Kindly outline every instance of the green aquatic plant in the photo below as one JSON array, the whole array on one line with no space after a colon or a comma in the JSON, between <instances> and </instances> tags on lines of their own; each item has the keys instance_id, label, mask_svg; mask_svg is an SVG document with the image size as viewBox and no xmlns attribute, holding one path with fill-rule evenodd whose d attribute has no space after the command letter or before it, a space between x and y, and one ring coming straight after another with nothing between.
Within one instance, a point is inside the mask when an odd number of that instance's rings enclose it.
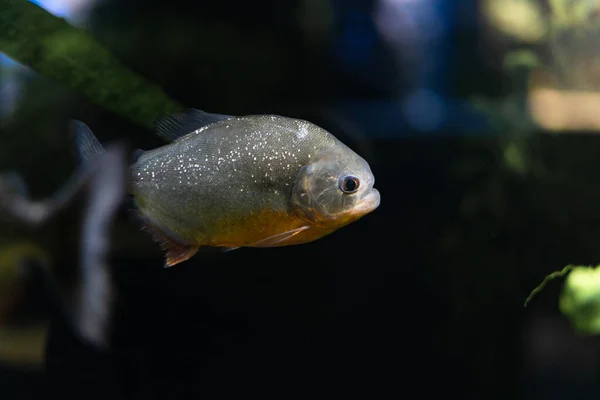
<instances>
[{"instance_id":1,"label":"green aquatic plant","mask_svg":"<svg viewBox=\"0 0 600 400\"><path fill-rule=\"evenodd\" d=\"M141 126L152 128L156 117L165 113L177 112L185 107L169 97L159 86L130 70L83 29L72 26L63 19L55 16L36 5L25 0L1 0L0 5L0 51L17 61L27 66L43 77L56 81L84 95L92 102Z\"/></svg>"},{"instance_id":2,"label":"green aquatic plant","mask_svg":"<svg viewBox=\"0 0 600 400\"><path fill-rule=\"evenodd\" d=\"M9 365L13 367L37 370L44 369L44 356L49 324L48 322L38 322L22 326L5 326L0 329L0 364Z\"/></svg>"},{"instance_id":3,"label":"green aquatic plant","mask_svg":"<svg viewBox=\"0 0 600 400\"><path fill-rule=\"evenodd\" d=\"M503 59L503 69L511 96L523 99L524 104L519 111L512 110L507 116L510 120L529 119L547 132L565 130L597 130L598 123L591 105L589 111L574 104L578 102L588 104L590 96L585 99L573 97L573 93L592 95L600 90L600 60L597 49L598 38L600 34L600 2L584 0L486 0L483 4L482 12L489 26L506 40L499 41L507 51ZM506 114L506 110L502 110L502 104L493 104L486 113L492 118L497 114Z\"/></svg>"},{"instance_id":4,"label":"green aquatic plant","mask_svg":"<svg viewBox=\"0 0 600 400\"><path fill-rule=\"evenodd\" d=\"M50 257L39 247L27 241L0 241L0 364L9 365L16 367L39 369L43 368L43 358L48 328L48 318L38 318L34 321L30 321L26 323L7 323L11 310L21 297L24 274L20 267L20 262L25 259L34 259L45 263Z\"/></svg>"},{"instance_id":5,"label":"green aquatic plant","mask_svg":"<svg viewBox=\"0 0 600 400\"><path fill-rule=\"evenodd\" d=\"M594 1L580 0L549 0L546 8L541 0L487 0L484 9L487 19L494 28L503 34L513 38L521 43L521 47L506 54L504 64L508 73L518 67L522 67L532 71L543 71L551 76L551 84L561 89L578 90L594 90L600 87L597 73L599 61L597 57L596 44L600 26L600 4Z\"/></svg>"},{"instance_id":6,"label":"green aquatic plant","mask_svg":"<svg viewBox=\"0 0 600 400\"><path fill-rule=\"evenodd\" d=\"M550 280L561 277L566 277L559 299L559 306L560 310L570 321L575 331L581 334L600 334L600 265L595 267L591 266L582 266L568 265L560 271L553 272L547 276L540 285L533 290L525 302L526 307L533 297L543 289L543 288Z\"/></svg>"},{"instance_id":7,"label":"green aquatic plant","mask_svg":"<svg viewBox=\"0 0 600 400\"><path fill-rule=\"evenodd\" d=\"M568 317L576 331L583 334L596 334L600 333L600 266L593 267L583 266L576 266L568 275L560 295L559 304L561 312Z\"/></svg>"},{"instance_id":8,"label":"green aquatic plant","mask_svg":"<svg viewBox=\"0 0 600 400\"><path fill-rule=\"evenodd\" d=\"M13 285L18 278L18 264L20 259L27 258L33 258L46 261L47 257L43 251L37 246L28 242L10 242L6 243L2 242L0 244L0 304L2 301L2 295L7 292L7 288Z\"/></svg>"},{"instance_id":9,"label":"green aquatic plant","mask_svg":"<svg viewBox=\"0 0 600 400\"><path fill-rule=\"evenodd\" d=\"M534 289L532 291L525 301L524 306L526 307L530 303L534 296L541 292L548 282L559 277L563 277L571 271L576 267L572 265L569 265L559 271L556 271L546 276L540 285L539 285Z\"/></svg>"}]
</instances>

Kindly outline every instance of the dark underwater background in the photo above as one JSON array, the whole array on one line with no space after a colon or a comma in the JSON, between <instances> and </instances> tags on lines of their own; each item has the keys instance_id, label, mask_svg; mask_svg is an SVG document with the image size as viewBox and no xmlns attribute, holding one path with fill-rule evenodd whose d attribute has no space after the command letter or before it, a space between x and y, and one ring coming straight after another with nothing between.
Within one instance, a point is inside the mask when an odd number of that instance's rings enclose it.
<instances>
[{"instance_id":1,"label":"dark underwater background","mask_svg":"<svg viewBox=\"0 0 600 400\"><path fill-rule=\"evenodd\" d=\"M525 130L516 123L524 114L506 114L504 110L524 106L512 97L517 78L503 70L503 57L515 43L496 40L481 19L481 2L473 0L185 1L107 0L91 6L85 28L127 67L160 85L170 97L187 106L224 114L280 114L314 121L350 145L370 162L382 200L379 209L355 223L312 244L274 249L243 249L227 253L201 253L181 265L164 270L161 252L148 236L122 216L117 224L111 261L117 277L119 297L114 349L100 354L77 340L59 314L53 314L46 343L45 374L0 363L0 399L65 397L114 399L329 398L383 399L440 396L462 399L591 399L600 396L598 339L577 335L558 308L559 282L550 283L526 309L523 304L529 293L547 274L572 263L593 265L600 260L600 137L587 133L551 134L538 127ZM0 168L22 172L34 196L49 196L76 168L65 134L68 118L84 120L104 143L121 137L142 150L164 144L154 133L93 103L76 91L5 60L2 73L4 120L0 134ZM485 112L473 101L475 97L506 105ZM70 13L55 5L54 12L69 19ZM71 250L65 237L63 253Z\"/></svg>"}]
</instances>

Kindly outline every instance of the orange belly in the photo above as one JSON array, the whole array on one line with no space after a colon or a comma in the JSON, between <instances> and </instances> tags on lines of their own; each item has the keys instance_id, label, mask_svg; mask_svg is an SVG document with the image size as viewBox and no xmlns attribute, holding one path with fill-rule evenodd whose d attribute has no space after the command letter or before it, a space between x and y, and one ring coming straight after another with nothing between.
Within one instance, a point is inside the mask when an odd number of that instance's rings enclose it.
<instances>
[{"instance_id":1,"label":"orange belly","mask_svg":"<svg viewBox=\"0 0 600 400\"><path fill-rule=\"evenodd\" d=\"M334 229L312 226L305 220L297 216L284 212L279 212L269 210L240 217L226 216L218 220L215 226L215 232L200 235L197 239L199 246L251 247L263 240L307 225L311 228L297 234L273 246L285 246L310 242L324 236L333 231Z\"/></svg>"}]
</instances>

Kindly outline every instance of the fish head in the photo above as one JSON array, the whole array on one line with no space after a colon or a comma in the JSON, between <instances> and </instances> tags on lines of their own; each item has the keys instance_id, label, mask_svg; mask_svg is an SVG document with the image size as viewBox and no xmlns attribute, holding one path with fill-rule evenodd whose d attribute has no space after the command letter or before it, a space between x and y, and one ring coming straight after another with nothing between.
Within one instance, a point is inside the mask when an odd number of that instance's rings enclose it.
<instances>
[{"instance_id":1,"label":"fish head","mask_svg":"<svg viewBox=\"0 0 600 400\"><path fill-rule=\"evenodd\" d=\"M333 147L323 150L313 157L310 163L299 170L294 187L292 200L302 218L314 225L326 228L338 228L354 221L375 210L380 205L380 193L373 187L375 179L368 162L340 142Z\"/></svg>"}]
</instances>

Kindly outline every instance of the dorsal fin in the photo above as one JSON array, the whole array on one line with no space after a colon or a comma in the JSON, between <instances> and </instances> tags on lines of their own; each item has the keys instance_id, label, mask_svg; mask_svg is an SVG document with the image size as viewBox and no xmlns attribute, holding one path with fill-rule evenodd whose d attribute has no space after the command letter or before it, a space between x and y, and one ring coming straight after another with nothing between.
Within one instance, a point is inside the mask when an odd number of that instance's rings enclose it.
<instances>
[{"instance_id":1,"label":"dorsal fin","mask_svg":"<svg viewBox=\"0 0 600 400\"><path fill-rule=\"evenodd\" d=\"M229 115L215 114L191 108L179 113L165 115L159 118L155 122L155 127L158 135L169 141L174 141L198 129L216 122L223 121L234 117Z\"/></svg>"}]
</instances>

